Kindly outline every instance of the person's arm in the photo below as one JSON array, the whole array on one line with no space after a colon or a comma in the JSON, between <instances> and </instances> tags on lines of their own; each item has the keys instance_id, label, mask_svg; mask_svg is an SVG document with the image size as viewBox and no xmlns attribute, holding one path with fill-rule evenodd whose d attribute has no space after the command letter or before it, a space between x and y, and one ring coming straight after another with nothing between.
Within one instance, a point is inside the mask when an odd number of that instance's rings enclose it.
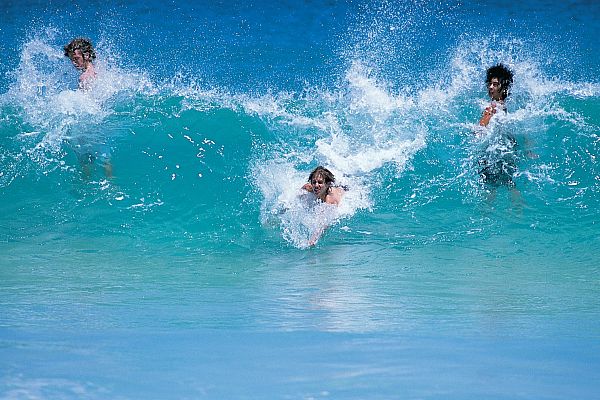
<instances>
[{"instance_id":1,"label":"person's arm","mask_svg":"<svg viewBox=\"0 0 600 400\"><path fill-rule=\"evenodd\" d=\"M317 242L327 227L327 225L323 224L325 225L320 226L311 236L308 243L309 247L311 247L315 246Z\"/></svg>"},{"instance_id":2,"label":"person's arm","mask_svg":"<svg viewBox=\"0 0 600 400\"><path fill-rule=\"evenodd\" d=\"M333 205L339 205L344 194L345 190L341 187L330 187L329 192L325 199L325 203ZM314 246L317 242L325 230L329 226L326 224L322 224L311 236L309 242L309 246Z\"/></svg>"},{"instance_id":3,"label":"person's arm","mask_svg":"<svg viewBox=\"0 0 600 400\"><path fill-rule=\"evenodd\" d=\"M478 125L486 127L489 123L491 119L492 116L496 113L496 109L495 104L491 104L490 106L486 107L481 118Z\"/></svg>"},{"instance_id":4,"label":"person's arm","mask_svg":"<svg viewBox=\"0 0 600 400\"><path fill-rule=\"evenodd\" d=\"M303 185L301 189L311 192L313 191L313 188L311 184L309 183L307 183Z\"/></svg>"}]
</instances>

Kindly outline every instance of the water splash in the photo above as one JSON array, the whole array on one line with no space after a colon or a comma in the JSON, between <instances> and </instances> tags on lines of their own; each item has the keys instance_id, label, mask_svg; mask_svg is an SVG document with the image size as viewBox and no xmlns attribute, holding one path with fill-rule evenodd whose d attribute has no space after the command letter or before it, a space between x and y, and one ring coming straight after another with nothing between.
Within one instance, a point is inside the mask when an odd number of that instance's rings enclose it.
<instances>
[{"instance_id":1,"label":"water splash","mask_svg":"<svg viewBox=\"0 0 600 400\"><path fill-rule=\"evenodd\" d=\"M97 175L87 189L92 195L107 199L112 207L138 213L169 207L181 199L178 193L189 193L188 210L196 210L192 203L217 201L204 187L247 184L261 212L262 225L278 227L286 241L296 247L306 247L308 238L315 229L315 212L332 226L360 211L382 206L389 192L408 193L403 203L412 210L424 207L451 192L458 193L459 205L480 202L484 191L479 180L477 163L481 153L499 150L498 139L507 131L518 140L516 184L528 191L539 189L557 198L583 202L598 191L597 122L591 118L589 109L598 95L598 83L569 81L548 75L542 59L532 57L528 44L516 39L472 39L459 44L440 65L431 65L428 71L413 71L421 83L410 88L400 86L384 69L354 52L337 84L330 88L306 86L301 92L232 93L225 88L203 86L201 77L176 75L162 82L150 82L146 73L119 69L112 56L99 48L98 78L89 92L76 90L77 74L51 38L30 40L24 46L13 84L1 100L4 128L1 184L5 187L30 173L80 175L80 167L74 155L80 140L108 146L116 163L127 166L119 187ZM508 103L509 113L496 119L483 140L472 134L486 100L482 81L485 68L501 60L515 71L515 83ZM350 188L340 207L319 209L302 201L299 190L311 170L319 163L331 169L340 183Z\"/></svg>"}]
</instances>

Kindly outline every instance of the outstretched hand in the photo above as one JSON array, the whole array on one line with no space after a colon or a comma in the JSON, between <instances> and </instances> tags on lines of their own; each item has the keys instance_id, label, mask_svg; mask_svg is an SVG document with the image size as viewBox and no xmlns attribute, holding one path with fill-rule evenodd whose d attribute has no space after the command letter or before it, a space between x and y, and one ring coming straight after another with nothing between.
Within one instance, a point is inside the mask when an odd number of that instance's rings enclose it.
<instances>
[{"instance_id":1,"label":"outstretched hand","mask_svg":"<svg viewBox=\"0 0 600 400\"><path fill-rule=\"evenodd\" d=\"M486 126L488 125L490 121L492 116L497 112L496 105L495 103L492 103L485 109L479 123L480 126Z\"/></svg>"}]
</instances>

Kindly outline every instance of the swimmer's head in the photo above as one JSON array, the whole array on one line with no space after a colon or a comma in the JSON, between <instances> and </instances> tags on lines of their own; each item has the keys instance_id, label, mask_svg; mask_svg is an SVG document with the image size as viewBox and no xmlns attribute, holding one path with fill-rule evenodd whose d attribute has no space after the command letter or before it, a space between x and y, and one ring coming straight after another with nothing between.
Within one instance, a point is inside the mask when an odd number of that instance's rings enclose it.
<instances>
[{"instance_id":1,"label":"swimmer's head","mask_svg":"<svg viewBox=\"0 0 600 400\"><path fill-rule=\"evenodd\" d=\"M76 38L64 47L64 55L70 59L75 67L79 69L83 69L96 58L96 54L92 44L90 40L86 38Z\"/></svg>"},{"instance_id":2,"label":"swimmer's head","mask_svg":"<svg viewBox=\"0 0 600 400\"><path fill-rule=\"evenodd\" d=\"M311 172L308 179L311 184L315 178L319 177L323 178L326 183L330 184L335 183L335 178L332 172L328 170L328 169L321 166L318 166Z\"/></svg>"},{"instance_id":3,"label":"swimmer's head","mask_svg":"<svg viewBox=\"0 0 600 400\"><path fill-rule=\"evenodd\" d=\"M310 173L308 180L312 187L313 191L318 197L322 197L326 196L327 192L332 184L335 183L335 178L332 172L321 166L319 166Z\"/></svg>"},{"instance_id":4,"label":"swimmer's head","mask_svg":"<svg viewBox=\"0 0 600 400\"><path fill-rule=\"evenodd\" d=\"M510 93L510 87L513 82L513 72L508 68L502 64L498 64L487 69L486 76L486 83L489 96L494 100L505 100Z\"/></svg>"}]
</instances>

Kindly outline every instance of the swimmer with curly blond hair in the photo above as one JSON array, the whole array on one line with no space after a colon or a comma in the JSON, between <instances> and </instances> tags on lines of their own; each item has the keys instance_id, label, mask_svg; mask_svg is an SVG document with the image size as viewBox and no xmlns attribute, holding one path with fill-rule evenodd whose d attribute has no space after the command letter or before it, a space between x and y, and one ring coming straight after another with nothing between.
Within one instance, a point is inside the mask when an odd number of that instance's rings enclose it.
<instances>
[{"instance_id":1,"label":"swimmer with curly blond hair","mask_svg":"<svg viewBox=\"0 0 600 400\"><path fill-rule=\"evenodd\" d=\"M90 40L86 38L76 38L64 47L64 55L70 59L72 63L81 73L79 80L79 87L82 89L88 89L91 82L96 76L96 72L93 63L96 57L96 53Z\"/></svg>"}]
</instances>

